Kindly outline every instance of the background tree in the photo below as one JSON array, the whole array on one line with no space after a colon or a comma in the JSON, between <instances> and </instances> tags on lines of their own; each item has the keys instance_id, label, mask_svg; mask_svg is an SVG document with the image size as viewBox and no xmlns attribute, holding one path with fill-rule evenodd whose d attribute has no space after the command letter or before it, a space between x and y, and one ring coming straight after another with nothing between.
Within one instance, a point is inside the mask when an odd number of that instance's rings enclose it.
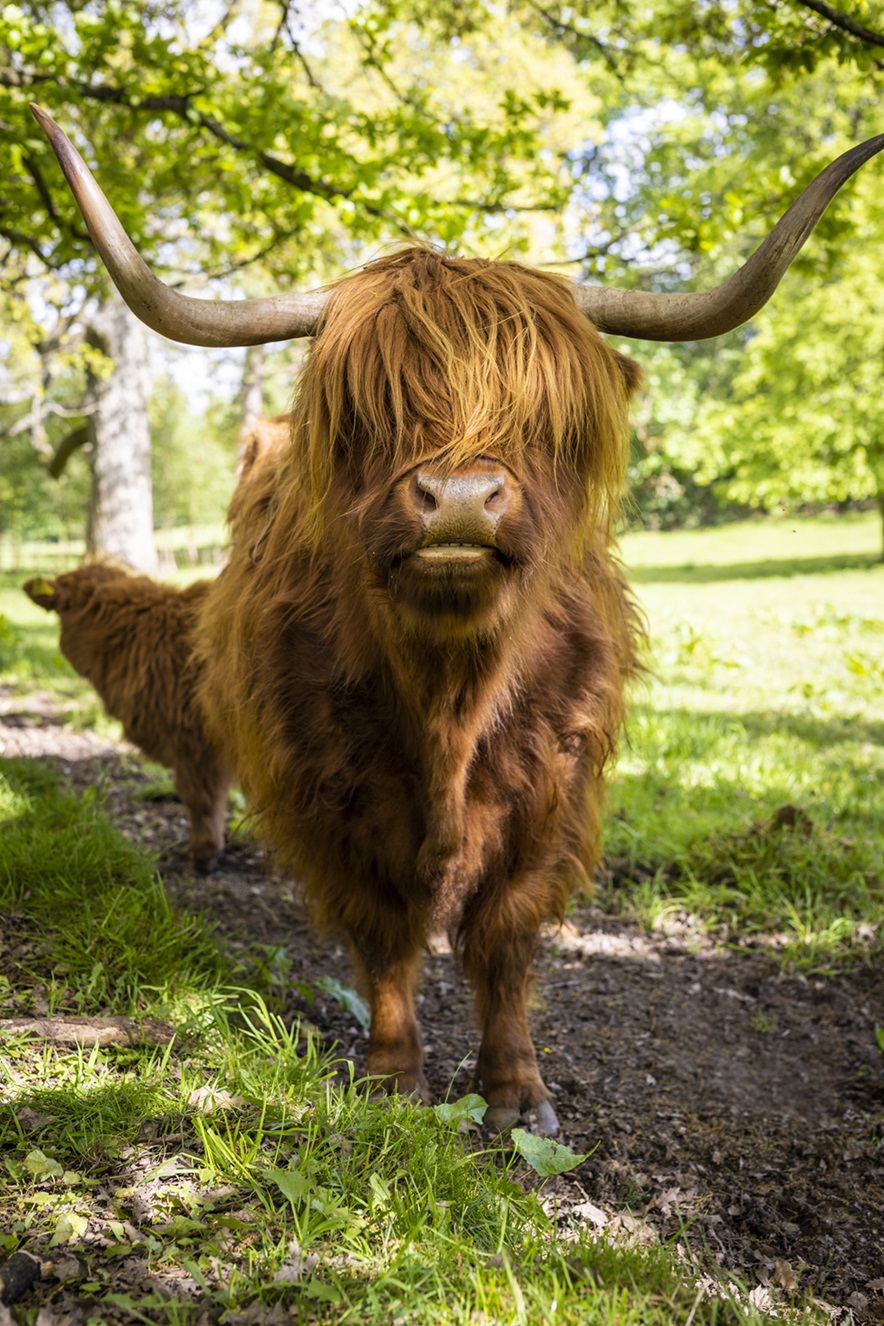
<instances>
[{"instance_id":1,"label":"background tree","mask_svg":"<svg viewBox=\"0 0 884 1326\"><path fill-rule=\"evenodd\" d=\"M126 352L127 322L113 313L107 283L49 151L26 108L36 96L55 112L88 154L137 244L162 275L192 286L241 285L245 272L254 292L319 282L361 257L366 245L416 232L455 245L460 239L506 247L536 209L555 209L567 195L566 151L575 124L562 84L562 57L539 41L526 44L516 27L476 42L465 56L453 46L436 49L407 21L376 22L369 12L310 33L296 30L288 7L263 6L248 25L236 23L234 6L209 28L196 3L86 6L72 3L8 5L0 16L0 87L4 89L0 234L7 242L4 269L21 277L15 295L32 310L47 277L86 305L68 330L81 343L108 349L112 374L89 374L82 409L62 451L88 438L94 478L90 524L96 546L148 567L152 556L143 537L134 542L136 512L149 517L142 351ZM573 115L586 123L598 103L575 78ZM50 384L55 372L44 354L42 376ZM118 463L118 444L128 448L129 464Z\"/></svg>"},{"instance_id":2,"label":"background tree","mask_svg":"<svg viewBox=\"0 0 884 1326\"><path fill-rule=\"evenodd\" d=\"M660 289L711 284L730 273L814 172L846 145L876 131L884 53L884 8L879 1L847 14L815 0L592 1L513 0L505 10L466 0L365 0L346 16L309 25L289 4L255 3L244 22L236 6L210 11L189 0L139 6L29 3L0 14L0 89L4 93L0 232L9 246L0 259L19 326L34 325L29 351L18 351L17 403L6 427L28 425L34 454L63 453L96 430L96 358L83 337L91 312L107 290L71 201L25 104L42 98L85 149L138 245L161 275L199 293L256 294L316 283L413 233L479 254L521 256L583 277ZM650 390L640 414L634 473L641 499L659 519L709 518L731 502L760 504L759 490L725 469L713 477L708 457L725 463L727 411L737 402L751 327L705 345L631 347L647 365ZM788 301L823 280L837 304L842 259L855 237L869 263L868 214L855 206L853 185L833 204L766 317L781 319ZM701 466L689 443L700 413L706 446ZM39 380L46 410L36 412L22 381ZM862 499L869 485L857 478L836 488ZM269 409L286 408L285 392L273 387ZM855 303L858 336L867 313Z\"/></svg>"},{"instance_id":3,"label":"background tree","mask_svg":"<svg viewBox=\"0 0 884 1326\"><path fill-rule=\"evenodd\" d=\"M884 400L880 386L884 367L884 282L877 264L869 264L858 249L845 253L830 283L805 278L797 281L793 297L775 317L766 310L756 321L757 334L750 339L726 390L701 402L691 434L675 432L670 444L674 453L692 462L698 478L711 484L722 499L769 511L809 503L830 503L873 497L884 519ZM865 181L856 208L867 217L870 231L881 233L880 191Z\"/></svg>"}]
</instances>

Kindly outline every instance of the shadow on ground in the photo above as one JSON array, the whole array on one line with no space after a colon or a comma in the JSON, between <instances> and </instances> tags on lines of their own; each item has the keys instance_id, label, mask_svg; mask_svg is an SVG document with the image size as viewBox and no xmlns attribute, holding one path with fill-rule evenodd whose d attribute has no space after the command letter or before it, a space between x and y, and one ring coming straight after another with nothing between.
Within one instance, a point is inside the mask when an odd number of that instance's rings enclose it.
<instances>
[{"instance_id":1,"label":"shadow on ground","mask_svg":"<svg viewBox=\"0 0 884 1326\"><path fill-rule=\"evenodd\" d=\"M881 559L877 554L856 553L831 556L750 561L716 564L697 564L689 561L679 565L649 565L629 566L630 580L635 583L715 583L723 581L790 577L841 572L848 570L869 570L880 567Z\"/></svg>"}]
</instances>

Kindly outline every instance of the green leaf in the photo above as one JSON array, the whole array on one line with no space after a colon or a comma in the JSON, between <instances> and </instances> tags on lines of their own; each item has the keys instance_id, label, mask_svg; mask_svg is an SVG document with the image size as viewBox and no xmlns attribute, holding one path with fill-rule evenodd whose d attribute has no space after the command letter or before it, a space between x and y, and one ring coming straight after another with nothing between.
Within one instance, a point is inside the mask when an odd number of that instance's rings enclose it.
<instances>
[{"instance_id":1,"label":"green leaf","mask_svg":"<svg viewBox=\"0 0 884 1326\"><path fill-rule=\"evenodd\" d=\"M372 1203L373 1207L384 1208L390 1204L392 1194L389 1185L376 1173L372 1173L369 1177L369 1184L375 1199Z\"/></svg>"},{"instance_id":2,"label":"green leaf","mask_svg":"<svg viewBox=\"0 0 884 1326\"><path fill-rule=\"evenodd\" d=\"M50 1248L71 1242L84 1234L88 1226L88 1219L71 1212L63 1212L58 1217L53 1236L49 1244Z\"/></svg>"},{"instance_id":3,"label":"green leaf","mask_svg":"<svg viewBox=\"0 0 884 1326\"><path fill-rule=\"evenodd\" d=\"M515 1149L525 1162L540 1175L546 1177L567 1172L575 1168L585 1160L588 1156L578 1154L566 1146L551 1139L540 1137L520 1128L513 1128L511 1135Z\"/></svg>"},{"instance_id":4,"label":"green leaf","mask_svg":"<svg viewBox=\"0 0 884 1326\"><path fill-rule=\"evenodd\" d=\"M343 1008L354 1016L363 1028L369 1028L371 1019L370 1009L364 1000L353 987L345 987L335 978L328 976L323 976L316 983L319 990L334 1000Z\"/></svg>"},{"instance_id":5,"label":"green leaf","mask_svg":"<svg viewBox=\"0 0 884 1326\"><path fill-rule=\"evenodd\" d=\"M434 1113L441 1122L456 1128L465 1122L481 1123L487 1110L487 1104L480 1095L473 1093L465 1096L454 1102L446 1102L433 1106Z\"/></svg>"},{"instance_id":6,"label":"green leaf","mask_svg":"<svg viewBox=\"0 0 884 1326\"><path fill-rule=\"evenodd\" d=\"M41 1150L35 1149L26 1156L24 1163L25 1168L34 1178L47 1177L55 1177L63 1174L63 1166L56 1160L46 1156Z\"/></svg>"},{"instance_id":7,"label":"green leaf","mask_svg":"<svg viewBox=\"0 0 884 1326\"><path fill-rule=\"evenodd\" d=\"M264 1177L275 1184L284 1197L294 1206L314 1191L314 1186L310 1179L298 1170L265 1169L263 1173Z\"/></svg>"},{"instance_id":8,"label":"green leaf","mask_svg":"<svg viewBox=\"0 0 884 1326\"><path fill-rule=\"evenodd\" d=\"M341 1292L334 1287L314 1279L304 1283L300 1291L303 1295L312 1300L334 1303L340 1303L342 1299Z\"/></svg>"}]
</instances>

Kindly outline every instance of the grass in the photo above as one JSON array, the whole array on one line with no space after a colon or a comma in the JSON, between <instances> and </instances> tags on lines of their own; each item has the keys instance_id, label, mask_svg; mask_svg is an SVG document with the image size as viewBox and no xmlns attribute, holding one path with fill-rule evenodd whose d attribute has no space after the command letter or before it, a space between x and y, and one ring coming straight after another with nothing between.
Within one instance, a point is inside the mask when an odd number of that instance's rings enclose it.
<instances>
[{"instance_id":1,"label":"grass","mask_svg":"<svg viewBox=\"0 0 884 1326\"><path fill-rule=\"evenodd\" d=\"M48 1289L48 1303L76 1300L88 1321L182 1323L230 1318L313 1322L586 1324L763 1321L736 1286L708 1296L674 1249L605 1236L556 1208L555 1185L528 1174L511 1144L461 1131L438 1112L395 1100L379 1105L301 1029L285 1026L273 1012L271 955L257 953L235 970L205 923L172 912L149 860L115 831L95 794L77 798L40 765L8 760L0 765L0 997L5 1015L54 1011L164 1018L177 1029L171 1047L68 1050L20 1037L0 1043L0 1254L24 1245L54 1259L68 1285ZM875 562L876 523L860 521L742 527L681 535L629 535L623 544L652 631L654 675L639 694L612 798L603 902L655 926L688 925L703 942L765 945L785 963L826 969L866 959L880 943L884 806L884 628L880 617L884 572ZM90 714L89 691L58 658L54 623L0 577L0 683L20 697L39 687L59 697L71 722ZM18 1305L17 1320L31 1324L35 1310Z\"/></svg>"},{"instance_id":2,"label":"grass","mask_svg":"<svg viewBox=\"0 0 884 1326\"><path fill-rule=\"evenodd\" d=\"M510 1141L482 1148L442 1110L418 1109L401 1100L377 1104L299 1029L283 1025L255 990L232 985L236 976L204 922L176 917L168 907L149 861L111 827L94 796L74 797L41 766L5 760L0 768L0 885L5 1013L116 1013L167 1018L178 1030L171 1047L67 1050L20 1037L3 1041L0 1056L0 1163L4 1171L0 1253L23 1245L58 1263L90 1321L191 1322L207 1308L214 1316L283 1305L296 1321L441 1322L667 1323L688 1318L701 1323L746 1320L726 1291L697 1303L694 1284L665 1246L648 1251L600 1239L575 1222L560 1230L554 1205L539 1188L515 1182L518 1158Z\"/></svg>"},{"instance_id":3,"label":"grass","mask_svg":"<svg viewBox=\"0 0 884 1326\"><path fill-rule=\"evenodd\" d=\"M627 535L622 548L650 627L652 675L638 693L614 789L605 847L616 887L608 893L610 905L635 910L649 925L664 925L679 913L725 941L766 943L787 962L808 970L867 957L880 940L884 906L884 622L884 567L877 559L877 518L740 525L713 531Z\"/></svg>"}]
</instances>

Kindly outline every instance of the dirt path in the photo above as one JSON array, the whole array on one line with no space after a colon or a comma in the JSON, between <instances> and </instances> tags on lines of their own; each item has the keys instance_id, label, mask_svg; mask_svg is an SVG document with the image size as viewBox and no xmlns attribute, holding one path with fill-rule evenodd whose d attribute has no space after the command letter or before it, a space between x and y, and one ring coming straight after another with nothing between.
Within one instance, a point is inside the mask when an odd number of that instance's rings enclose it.
<instances>
[{"instance_id":1,"label":"dirt path","mask_svg":"<svg viewBox=\"0 0 884 1326\"><path fill-rule=\"evenodd\" d=\"M628 1206L640 1238L678 1239L699 1258L747 1281L759 1306L782 1301L796 1285L830 1307L834 1322L884 1323L884 1060L875 1043L874 1027L884 1024L884 973L876 969L808 979L783 973L767 955L749 950L723 951L699 940L696 934L646 935L635 925L586 903L575 908L564 928L544 936L532 1025L545 1077L554 1094L565 1141L592 1157L555 1187L560 1218L604 1221ZM313 935L292 883L275 873L265 853L242 841L231 845L217 874L196 882L188 868L185 817L178 803L135 800L145 775L125 752L60 725L47 698L29 697L27 705L0 696L0 753L49 759L79 786L102 782L110 812L125 831L160 852L160 867L177 906L209 912L235 951L284 947L292 985L330 975L348 981L345 950ZM469 994L443 941L426 958L419 1011L427 1038L429 1082L439 1098L468 1091L476 1035ZM296 994L289 1005L364 1069L365 1034L350 1015L321 996L311 1005Z\"/></svg>"}]
</instances>

